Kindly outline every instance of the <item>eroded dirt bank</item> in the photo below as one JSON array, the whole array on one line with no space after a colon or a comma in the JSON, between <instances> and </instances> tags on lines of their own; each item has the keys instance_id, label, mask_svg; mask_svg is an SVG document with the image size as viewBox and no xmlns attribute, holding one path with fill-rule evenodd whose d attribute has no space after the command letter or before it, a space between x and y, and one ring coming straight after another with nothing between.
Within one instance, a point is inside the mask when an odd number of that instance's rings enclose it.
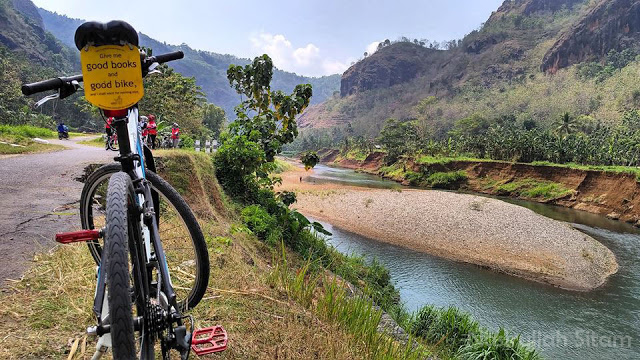
<instances>
[{"instance_id":1,"label":"eroded dirt bank","mask_svg":"<svg viewBox=\"0 0 640 360\"><path fill-rule=\"evenodd\" d=\"M591 290L603 284L609 276L617 272L618 266L614 254L607 248L594 239L574 229L568 224L549 219L524 208L497 200L471 195L437 191L409 190L375 190L332 184L315 184L299 180L310 174L301 169L282 174L283 184L280 190L295 190L299 201L293 206L305 214L331 223L339 227L370 238L391 243L445 258L475 264L506 273L573 290Z\"/></svg>"},{"instance_id":2,"label":"eroded dirt bank","mask_svg":"<svg viewBox=\"0 0 640 360\"><path fill-rule=\"evenodd\" d=\"M640 186L634 174L609 172L594 170L584 170L561 167L502 162L452 161L444 164L436 164L422 165L411 162L406 165L407 170L419 173L449 172L462 170L467 174L468 180L462 184L462 188L477 192L495 195L504 195L487 186L488 181L498 182L502 184L507 184L518 180L529 179L558 183L572 191L569 195L556 199L521 197L528 200L550 203L606 216L612 219L628 222L640 227ZM322 162L338 166L379 175L382 165L383 153L372 153L363 161L340 159L336 160L338 151L331 151L323 153ZM406 179L399 177L390 177L394 180L407 183Z\"/></svg>"}]
</instances>

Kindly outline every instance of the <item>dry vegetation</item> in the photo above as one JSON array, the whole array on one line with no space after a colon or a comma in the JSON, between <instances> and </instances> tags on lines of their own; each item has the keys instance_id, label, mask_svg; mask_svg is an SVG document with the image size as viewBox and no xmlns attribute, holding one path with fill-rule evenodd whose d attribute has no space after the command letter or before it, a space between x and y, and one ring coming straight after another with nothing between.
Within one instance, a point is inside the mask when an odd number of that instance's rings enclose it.
<instances>
[{"instance_id":1,"label":"dry vegetation","mask_svg":"<svg viewBox=\"0 0 640 360\"><path fill-rule=\"evenodd\" d=\"M215 357L223 359L322 359L397 358L414 352L409 349L401 349L389 338L371 331L371 321L361 321L363 316L348 320L335 316L339 308L346 313L376 315L375 311L365 306L358 312L345 296L335 296L333 302L328 301L327 291L339 292L331 275L322 272L315 276L305 275L310 266L293 253L276 251L260 242L242 226L234 225L235 219L232 208L220 193L215 179L209 170L210 162L205 155L192 155L182 152L165 152L161 162L166 175L178 168L183 171L166 176L180 190L199 216L208 247L211 261L211 276L208 290L203 300L192 313L199 327L222 324L230 336L229 350ZM95 265L85 246L78 244L69 246L59 246L34 258L34 266L20 279L10 280L0 296L0 326L5 330L0 338L0 359L30 359L53 358L88 359L93 352L96 340L85 335L85 328L94 323L91 310L95 281Z\"/></svg>"}]
</instances>

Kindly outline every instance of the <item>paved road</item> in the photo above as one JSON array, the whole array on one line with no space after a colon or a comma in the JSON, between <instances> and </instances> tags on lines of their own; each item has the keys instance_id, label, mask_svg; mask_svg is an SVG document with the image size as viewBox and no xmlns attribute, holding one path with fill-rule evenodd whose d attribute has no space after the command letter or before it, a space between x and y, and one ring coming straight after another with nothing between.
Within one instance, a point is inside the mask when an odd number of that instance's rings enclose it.
<instances>
[{"instance_id":1,"label":"paved road","mask_svg":"<svg viewBox=\"0 0 640 360\"><path fill-rule=\"evenodd\" d=\"M73 230L80 227L78 204L83 184L75 179L83 174L85 166L92 163L110 162L116 153L99 148L76 143L82 139L62 140L54 140L50 142L67 146L67 150L49 153L0 157L0 289L8 279L18 279L29 265L35 253L48 250L56 244L53 239L56 232Z\"/></svg>"}]
</instances>

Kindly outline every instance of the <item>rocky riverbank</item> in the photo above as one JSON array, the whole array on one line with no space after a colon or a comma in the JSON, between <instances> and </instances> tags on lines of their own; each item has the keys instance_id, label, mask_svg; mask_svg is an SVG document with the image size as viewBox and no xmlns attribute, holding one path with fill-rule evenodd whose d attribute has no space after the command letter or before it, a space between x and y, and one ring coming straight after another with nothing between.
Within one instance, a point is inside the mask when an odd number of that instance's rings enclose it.
<instances>
[{"instance_id":1,"label":"rocky riverbank","mask_svg":"<svg viewBox=\"0 0 640 360\"><path fill-rule=\"evenodd\" d=\"M464 189L486 194L507 196L545 203L551 203L557 205L606 216L610 219L624 221L640 228L640 189L637 175L633 173L632 168L625 172L623 168L610 171L576 168L553 165L538 165L497 161L446 160L429 163L410 161L402 165L396 165L397 171L390 173L384 173L383 160L384 154L380 152L371 153L363 160L358 160L341 158L336 150L328 150L321 153L321 159L324 163L386 177L407 185L411 183L411 176L425 176L438 172L464 172L467 178L457 184L455 188ZM517 186L517 181L555 186L564 191L558 192L559 197L527 196L521 192L505 191L512 184Z\"/></svg>"},{"instance_id":2,"label":"rocky riverbank","mask_svg":"<svg viewBox=\"0 0 640 360\"><path fill-rule=\"evenodd\" d=\"M337 226L361 235L453 260L475 264L495 270L568 289L587 291L601 286L609 276L617 272L618 266L614 254L607 248L594 239L574 229L568 224L549 219L524 208L493 199L457 193L423 190L372 190L332 184L316 185L299 180L307 174L303 170L283 173L283 189L294 190L298 193L298 202L293 206L305 214L331 223Z\"/></svg>"}]
</instances>

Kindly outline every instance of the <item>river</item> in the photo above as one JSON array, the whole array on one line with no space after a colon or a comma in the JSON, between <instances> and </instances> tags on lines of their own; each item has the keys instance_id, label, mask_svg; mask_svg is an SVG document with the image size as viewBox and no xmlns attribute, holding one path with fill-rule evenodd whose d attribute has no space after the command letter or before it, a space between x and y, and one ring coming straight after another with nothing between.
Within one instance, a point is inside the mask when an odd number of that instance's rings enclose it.
<instances>
[{"instance_id":1,"label":"river","mask_svg":"<svg viewBox=\"0 0 640 360\"><path fill-rule=\"evenodd\" d=\"M341 252L348 254L358 254L370 259L375 258L386 265L406 307L410 310L416 310L429 303L444 307L452 305L469 312L483 325L493 330L503 327L513 335L521 334L523 340L531 343L548 359L639 359L640 353L640 231L633 226L588 213L561 207L511 199L501 199L528 208L547 217L571 223L575 228L597 239L614 252L620 267L619 272L611 277L605 285L591 292L573 292L499 273L473 265L454 262L404 248L376 241L323 223L333 235L328 241ZM349 170L318 165L305 181L317 183L327 182L376 188L400 188L397 183Z\"/></svg>"}]
</instances>

